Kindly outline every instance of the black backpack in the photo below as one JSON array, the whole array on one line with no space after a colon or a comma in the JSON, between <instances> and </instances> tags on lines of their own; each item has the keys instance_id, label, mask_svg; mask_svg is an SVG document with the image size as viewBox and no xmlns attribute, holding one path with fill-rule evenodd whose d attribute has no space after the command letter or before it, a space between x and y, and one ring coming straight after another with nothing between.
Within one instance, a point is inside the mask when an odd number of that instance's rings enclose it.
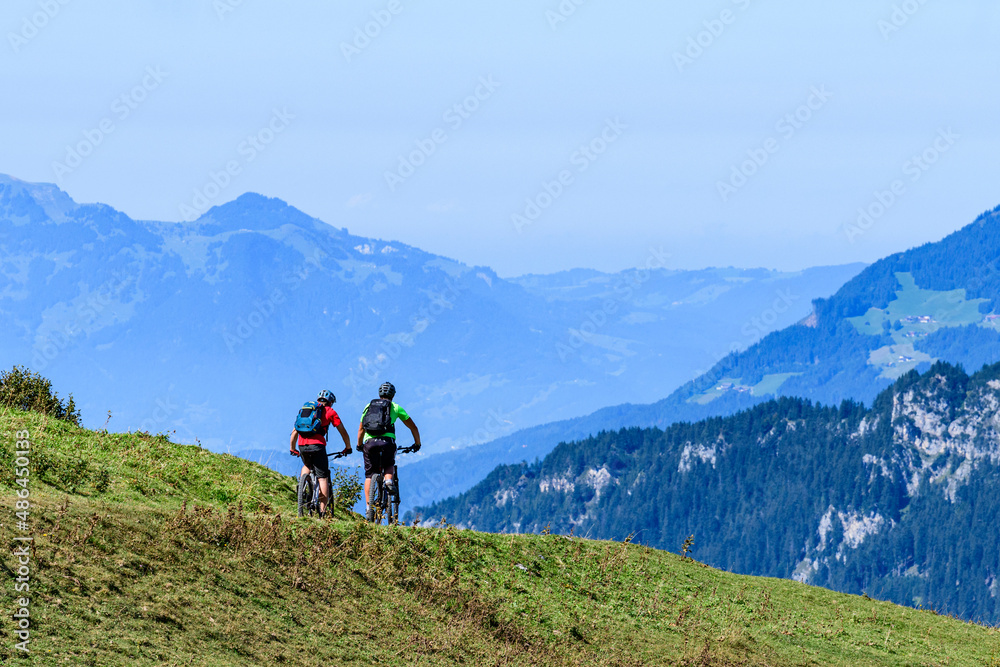
<instances>
[{"instance_id":1,"label":"black backpack","mask_svg":"<svg viewBox=\"0 0 1000 667\"><path fill-rule=\"evenodd\" d=\"M392 401L385 399L379 398L371 401L368 406L362 421L362 428L370 435L378 437L394 431L391 416L391 411Z\"/></svg>"}]
</instances>

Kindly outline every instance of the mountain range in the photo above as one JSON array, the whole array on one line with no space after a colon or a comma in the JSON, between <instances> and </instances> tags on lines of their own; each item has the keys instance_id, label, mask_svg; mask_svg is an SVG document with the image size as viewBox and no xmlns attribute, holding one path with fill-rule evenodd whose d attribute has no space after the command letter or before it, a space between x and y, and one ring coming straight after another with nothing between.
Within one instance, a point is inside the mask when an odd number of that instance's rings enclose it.
<instances>
[{"instance_id":1,"label":"mountain range","mask_svg":"<svg viewBox=\"0 0 1000 667\"><path fill-rule=\"evenodd\" d=\"M856 265L783 273L760 269L672 270L666 252L638 247L636 269L612 275L586 270L504 279L486 267L473 267L399 243L359 236L316 219L279 200L248 193L185 224L136 220L104 204L78 204L57 187L0 176L0 361L26 365L72 391L88 427L172 433L175 438L262 461L288 473L297 468L284 449L295 411L321 388L333 389L344 419L352 424L383 379L396 383L398 400L422 428L425 456L485 443L520 428L579 416L620 401L646 402L662 397L724 356L808 315L811 299L830 294L863 267Z\"/></svg>"},{"instance_id":2,"label":"mountain range","mask_svg":"<svg viewBox=\"0 0 1000 667\"><path fill-rule=\"evenodd\" d=\"M1000 360L1000 206L942 240L891 255L862 270L830 297L816 299L808 318L770 334L746 349L732 352L707 371L656 402L610 406L583 417L524 429L487 445L431 457L409 468L405 475L419 492L417 504L427 505L470 488L496 466L545 457L558 443L585 438L598 432L632 426L665 428L674 423L731 414L777 396L800 396L833 406L846 399L870 404L878 393L911 369L925 370L938 360L959 364L971 371ZM463 475L446 475L449 470L463 470Z\"/></svg>"},{"instance_id":3,"label":"mountain range","mask_svg":"<svg viewBox=\"0 0 1000 667\"><path fill-rule=\"evenodd\" d=\"M1000 207L940 241L887 257L866 268L829 298L817 299L810 317L724 359L709 372L657 404L605 409L584 419L568 421L547 434L573 435L590 429L591 437L561 443L542 460L498 467L461 495L416 509L415 514L492 532L560 532L610 539L636 538L658 547L678 549L692 538L704 562L744 573L788 577L849 592L870 594L905 604L922 605L995 624L1000 618L996 532L1000 503L1000 315L997 311L1000 294ZM543 432L542 426L512 438Z\"/></svg>"}]
</instances>

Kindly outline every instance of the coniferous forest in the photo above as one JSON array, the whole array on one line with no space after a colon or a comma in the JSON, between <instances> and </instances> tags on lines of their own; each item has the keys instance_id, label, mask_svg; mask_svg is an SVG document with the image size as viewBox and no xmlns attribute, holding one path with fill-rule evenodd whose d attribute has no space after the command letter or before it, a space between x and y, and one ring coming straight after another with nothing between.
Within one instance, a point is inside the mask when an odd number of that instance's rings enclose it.
<instances>
[{"instance_id":1,"label":"coniferous forest","mask_svg":"<svg viewBox=\"0 0 1000 667\"><path fill-rule=\"evenodd\" d=\"M501 467L467 493L418 511L424 518L444 518L461 526L496 532L551 532L618 540L633 536L633 541L675 551L693 534L693 556L708 564L740 573L783 577L992 623L1000 622L1000 553L995 547L1000 515L1000 363L969 376L959 367L939 362L924 374L909 372L877 397L871 409L849 400L834 408L787 396L727 417L674 425L665 430L628 428L559 446L541 462Z\"/></svg>"}]
</instances>

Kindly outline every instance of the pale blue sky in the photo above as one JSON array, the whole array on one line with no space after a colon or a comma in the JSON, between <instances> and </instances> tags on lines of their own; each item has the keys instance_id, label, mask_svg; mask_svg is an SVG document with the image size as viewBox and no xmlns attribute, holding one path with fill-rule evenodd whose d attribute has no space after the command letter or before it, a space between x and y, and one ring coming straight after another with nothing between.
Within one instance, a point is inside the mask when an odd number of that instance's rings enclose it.
<instances>
[{"instance_id":1,"label":"pale blue sky","mask_svg":"<svg viewBox=\"0 0 1000 667\"><path fill-rule=\"evenodd\" d=\"M476 3L393 0L362 2L231 0L129 1L7 0L0 11L0 67L6 99L0 110L0 171L25 180L57 182L79 202L102 201L140 219L182 220L182 204L194 208L196 188L217 205L250 190L277 197L352 233L395 239L509 275L581 267L617 270L641 264L652 245L671 252L676 269L728 265L797 269L812 265L866 261L944 236L1000 202L998 175L1000 96L1000 4L983 0L714 1L710 2L565 0L576 11L557 24L560 1ZM433 140L447 138L392 190L386 178L419 143ZM718 187L750 152L768 160L723 199ZM880 211L875 191L890 191L895 180L900 193L879 217L850 233L860 206ZM344 49L374 16L383 11L377 36L345 56ZM528 198L549 206L519 231L511 216L526 213ZM91 140L101 143L69 170L66 149ZM612 141L593 159L575 151L603 134ZM467 118L445 113L479 90ZM234 173L217 193L210 177L231 163ZM924 170L906 161L926 150L935 163ZM705 46L679 65L677 56L700 38ZM798 110L805 121L778 126L783 117ZM258 149L245 140L260 133Z\"/></svg>"}]
</instances>

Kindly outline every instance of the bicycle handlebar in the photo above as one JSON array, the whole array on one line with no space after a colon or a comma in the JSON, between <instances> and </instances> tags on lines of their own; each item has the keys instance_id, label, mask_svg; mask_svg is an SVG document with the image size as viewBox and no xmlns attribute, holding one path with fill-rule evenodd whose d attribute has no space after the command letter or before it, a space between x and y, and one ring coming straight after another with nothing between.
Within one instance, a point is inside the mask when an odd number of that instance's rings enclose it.
<instances>
[{"instance_id":1,"label":"bicycle handlebar","mask_svg":"<svg viewBox=\"0 0 1000 667\"><path fill-rule=\"evenodd\" d=\"M329 458L338 459L349 455L343 452L334 452L332 453L328 453L327 456ZM300 457L301 453L297 451L293 452L289 451L290 455L294 457Z\"/></svg>"},{"instance_id":2,"label":"bicycle handlebar","mask_svg":"<svg viewBox=\"0 0 1000 667\"><path fill-rule=\"evenodd\" d=\"M415 453L419 449L415 444L398 450L401 453ZM347 453L340 452L327 453L328 458L338 459L349 455ZM288 452L294 457L301 456L301 452Z\"/></svg>"}]
</instances>

